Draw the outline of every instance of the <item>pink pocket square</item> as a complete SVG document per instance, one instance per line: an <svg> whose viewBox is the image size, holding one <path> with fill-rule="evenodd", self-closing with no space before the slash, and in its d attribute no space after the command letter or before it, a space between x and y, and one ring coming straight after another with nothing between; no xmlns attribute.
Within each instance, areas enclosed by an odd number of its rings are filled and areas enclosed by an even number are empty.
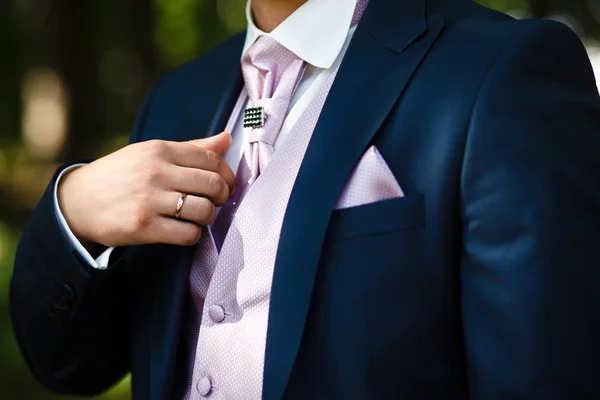
<svg viewBox="0 0 600 400"><path fill-rule="evenodd" d="M375 146L371 146L365 153L358 164L353 171L340 196L336 205L335 209L342 209L364 205L394 198L399 198L404 197L404 193L387 164Z"/></svg>

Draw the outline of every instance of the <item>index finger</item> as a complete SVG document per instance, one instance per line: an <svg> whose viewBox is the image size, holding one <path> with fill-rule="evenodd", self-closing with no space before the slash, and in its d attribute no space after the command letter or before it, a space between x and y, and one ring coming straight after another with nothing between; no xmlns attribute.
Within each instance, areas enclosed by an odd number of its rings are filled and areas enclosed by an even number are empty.
<svg viewBox="0 0 600 400"><path fill-rule="evenodd" d="M226 161L217 153L211 150L199 147L189 143L182 143L176 142L172 148L167 160L173 164L182 167L194 168L218 173L224 179L232 194L235 184L235 176L232 170Z"/></svg>

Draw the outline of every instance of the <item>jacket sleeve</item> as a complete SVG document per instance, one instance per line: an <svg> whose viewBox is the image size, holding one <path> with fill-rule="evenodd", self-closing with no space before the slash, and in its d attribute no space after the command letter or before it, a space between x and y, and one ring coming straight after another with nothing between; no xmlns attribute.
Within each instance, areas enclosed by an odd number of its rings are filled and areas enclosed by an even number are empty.
<svg viewBox="0 0 600 400"><path fill-rule="evenodd" d="M63 394L89 396L101 393L120 380L129 370L129 356L130 352L128 319L127 257L118 257L108 270L98 270L91 267L72 246L61 230L55 215L53 196L56 179L67 164L57 171L26 225L18 246L10 288L10 313L17 341L28 366L40 382L51 391ZM131 142L139 141L144 128L144 124L154 91L148 95L137 119L131 137Z"/></svg>
<svg viewBox="0 0 600 400"><path fill-rule="evenodd" d="M547 21L516 21L513 37L505 43L482 84L474 109L466 143L461 181L462 218L464 223L461 271L461 298L470 398L478 400L600 399L600 193L600 102L591 66L583 46L575 34L563 24Z"/></svg>

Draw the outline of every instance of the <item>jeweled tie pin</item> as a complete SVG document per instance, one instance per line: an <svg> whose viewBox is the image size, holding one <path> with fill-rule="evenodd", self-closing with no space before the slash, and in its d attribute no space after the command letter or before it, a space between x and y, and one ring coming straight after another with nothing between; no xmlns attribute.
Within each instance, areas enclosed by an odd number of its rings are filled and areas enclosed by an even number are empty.
<svg viewBox="0 0 600 400"><path fill-rule="evenodd" d="M266 115L263 106L259 107L255 107L249 108L244 111L244 128L260 128L264 126L266 119Z"/></svg>

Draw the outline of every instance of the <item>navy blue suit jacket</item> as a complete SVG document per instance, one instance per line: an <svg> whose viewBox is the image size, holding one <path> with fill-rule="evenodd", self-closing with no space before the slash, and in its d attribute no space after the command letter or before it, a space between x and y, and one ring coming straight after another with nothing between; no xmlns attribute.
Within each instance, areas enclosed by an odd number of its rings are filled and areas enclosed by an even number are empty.
<svg viewBox="0 0 600 400"><path fill-rule="evenodd" d="M589 60L578 37L562 24L538 20L518 21L465 0L371 0L345 57L307 151L286 211L274 272L264 375L264 399L282 399L599 399L600 388L600 102ZM89 269L62 237L56 222L49 188L32 215L19 245L11 288L11 311L16 334L28 364L41 382L55 392L89 395L101 393L131 370L134 399L170 399L181 375L180 339L186 310L190 248L160 245L126 248L108 271ZM148 96L132 134L132 142L156 139L183 141L221 132L242 87L239 61L244 35L238 35L204 56L164 76ZM407 196L334 212L335 203L345 183L364 151L372 144L378 147Z"/></svg>

